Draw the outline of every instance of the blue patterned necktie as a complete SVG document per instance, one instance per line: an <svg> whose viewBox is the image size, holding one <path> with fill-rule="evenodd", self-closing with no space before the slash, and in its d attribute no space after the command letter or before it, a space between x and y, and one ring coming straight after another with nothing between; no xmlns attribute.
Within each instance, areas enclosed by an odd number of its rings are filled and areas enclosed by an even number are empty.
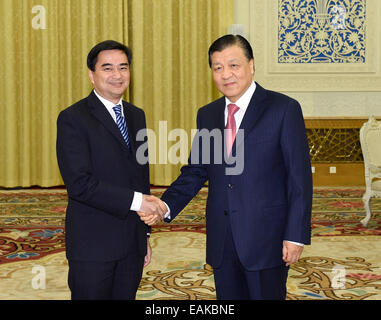
<svg viewBox="0 0 381 320"><path fill-rule="evenodd" d="M122 115L121 111L121 107L120 105L116 105L113 109L115 113L116 117L116 122L119 129L128 147L130 148L130 143L128 135L128 130L125 119Z"/></svg>

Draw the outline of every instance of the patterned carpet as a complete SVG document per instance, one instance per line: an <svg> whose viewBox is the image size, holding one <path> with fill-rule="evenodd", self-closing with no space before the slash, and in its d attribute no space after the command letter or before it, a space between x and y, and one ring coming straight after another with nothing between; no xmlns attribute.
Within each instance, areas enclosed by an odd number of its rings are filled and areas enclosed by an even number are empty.
<svg viewBox="0 0 381 320"><path fill-rule="evenodd" d="M287 298L291 300L304 300L327 299L340 300L381 299L381 199L372 199L371 206L374 214L366 229L359 223L365 214L361 199L364 190L360 188L315 188L314 193L312 228L312 245L305 247L300 261L292 266L289 273ZM31 190L0 190L0 299L70 299L70 294L67 284L67 262L65 258L64 224L67 195L64 189ZM207 191L203 189L184 210L171 225L163 224L154 227L151 239L153 255L151 264L145 268L137 296L137 300L158 299L192 300L197 299L215 299L213 271L209 265L205 264L205 226L204 213ZM159 196L164 190L155 188L152 193ZM45 288L37 286L43 280Z"/></svg>

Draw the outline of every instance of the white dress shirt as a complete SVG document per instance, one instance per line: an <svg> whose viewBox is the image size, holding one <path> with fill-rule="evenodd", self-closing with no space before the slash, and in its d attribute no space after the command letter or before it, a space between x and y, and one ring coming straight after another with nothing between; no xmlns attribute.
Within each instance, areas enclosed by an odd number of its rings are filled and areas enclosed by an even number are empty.
<svg viewBox="0 0 381 320"><path fill-rule="evenodd" d="M102 97L97 93L95 89L94 90L95 94L103 104L106 108L108 112L109 112L115 123L116 123L116 117L115 113L113 109L116 105L120 105L121 107L121 111L123 118L124 116L122 99L116 104ZM136 192L135 190L133 200L131 205L130 210L135 211L139 211L141 207L142 201L143 196L141 192Z"/></svg>
<svg viewBox="0 0 381 320"><path fill-rule="evenodd" d="M253 81L249 88L247 90L234 104L238 106L239 110L234 114L234 116L236 123L236 130L238 131L239 128L248 106L256 88L256 85L254 81ZM225 99L225 109L224 113L225 117L225 127L226 127L228 115L228 110L227 106L232 103L226 96Z"/></svg>

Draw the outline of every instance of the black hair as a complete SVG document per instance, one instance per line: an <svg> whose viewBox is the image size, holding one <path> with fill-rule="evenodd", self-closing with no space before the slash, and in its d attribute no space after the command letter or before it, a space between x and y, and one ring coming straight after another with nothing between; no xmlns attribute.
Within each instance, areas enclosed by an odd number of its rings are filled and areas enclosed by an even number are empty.
<svg viewBox="0 0 381 320"><path fill-rule="evenodd" d="M94 46L90 51L87 57L87 66L91 71L95 71L95 66L97 62L98 58L98 54L102 51L107 50L119 50L123 51L126 55L128 60L128 63L131 64L132 58L132 51L126 46L116 41L112 40L107 40L102 42L101 42Z"/></svg>
<svg viewBox="0 0 381 320"><path fill-rule="evenodd" d="M244 53L248 60L254 59L253 52L252 48L250 44L243 36L239 35L228 34L221 37L214 41L211 45L208 52L209 62L209 64L210 68L212 64L211 61L211 57L214 52L218 51L218 52L222 51L228 47L232 46L237 45L242 48Z"/></svg>

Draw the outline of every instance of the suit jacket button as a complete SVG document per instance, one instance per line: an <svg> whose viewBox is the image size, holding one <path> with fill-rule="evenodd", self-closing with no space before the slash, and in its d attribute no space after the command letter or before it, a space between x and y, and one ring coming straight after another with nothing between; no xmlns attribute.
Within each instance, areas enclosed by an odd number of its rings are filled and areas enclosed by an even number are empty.
<svg viewBox="0 0 381 320"><path fill-rule="evenodd" d="M232 189L233 188L233 184L230 184L229 182L228 187L228 188Z"/></svg>
<svg viewBox="0 0 381 320"><path fill-rule="evenodd" d="M228 215L228 211L226 210L224 210L224 214L225 216Z"/></svg>

